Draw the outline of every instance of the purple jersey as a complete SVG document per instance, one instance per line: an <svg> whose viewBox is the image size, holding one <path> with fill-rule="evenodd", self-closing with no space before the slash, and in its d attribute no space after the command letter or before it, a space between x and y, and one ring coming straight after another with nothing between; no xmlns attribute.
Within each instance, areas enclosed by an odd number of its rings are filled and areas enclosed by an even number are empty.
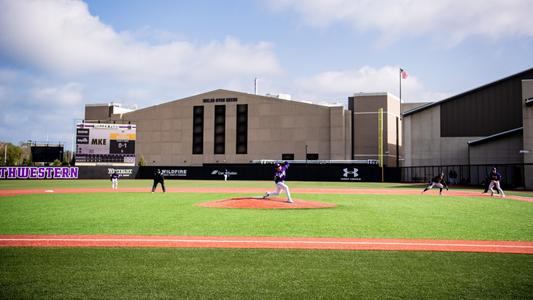
<svg viewBox="0 0 533 300"><path fill-rule="evenodd" d="M279 170L277 169L276 168L275 177L275 183L284 182L284 181L286 177L286 171L289 167L289 164L287 163L282 163L284 164L280 164L280 166Z"/></svg>
<svg viewBox="0 0 533 300"><path fill-rule="evenodd" d="M491 180L500 181L502 179L502 175L499 172L495 171L496 172L491 172L490 175Z"/></svg>
<svg viewBox="0 0 533 300"><path fill-rule="evenodd" d="M119 177L120 176L116 173L114 173L111 175L111 179L118 179Z"/></svg>

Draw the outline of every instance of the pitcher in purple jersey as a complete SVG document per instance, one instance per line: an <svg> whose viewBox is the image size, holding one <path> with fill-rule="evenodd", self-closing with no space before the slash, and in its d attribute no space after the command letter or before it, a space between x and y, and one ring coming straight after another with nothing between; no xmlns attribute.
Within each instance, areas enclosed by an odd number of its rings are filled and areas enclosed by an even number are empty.
<svg viewBox="0 0 533 300"><path fill-rule="evenodd" d="M293 203L290 192L289 188L284 182L284 181L286 177L286 172L289 167L289 163L287 162L283 162L281 163L277 163L275 166L275 175L274 179L276 186L276 191L270 192L266 192L263 197L263 199L270 197L272 195L279 195L282 189L283 190L284 190L287 195L287 202L292 203Z"/></svg>

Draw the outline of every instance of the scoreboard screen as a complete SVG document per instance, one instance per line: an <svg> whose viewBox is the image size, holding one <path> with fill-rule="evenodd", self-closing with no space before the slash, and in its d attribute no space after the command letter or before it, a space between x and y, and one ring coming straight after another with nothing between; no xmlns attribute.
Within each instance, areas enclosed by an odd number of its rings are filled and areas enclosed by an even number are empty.
<svg viewBox="0 0 533 300"><path fill-rule="evenodd" d="M132 124L87 123L78 123L76 126L76 165L131 165L135 165L135 153L136 125Z"/></svg>
<svg viewBox="0 0 533 300"><path fill-rule="evenodd" d="M32 145L31 147L32 161L35 162L49 162L47 163L53 162L56 160L63 161L63 156L64 150L63 146L44 146Z"/></svg>

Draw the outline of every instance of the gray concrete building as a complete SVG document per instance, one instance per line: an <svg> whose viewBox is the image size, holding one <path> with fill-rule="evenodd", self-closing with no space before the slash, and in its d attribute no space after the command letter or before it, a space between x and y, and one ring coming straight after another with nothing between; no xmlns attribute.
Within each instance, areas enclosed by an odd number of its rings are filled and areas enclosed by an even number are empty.
<svg viewBox="0 0 533 300"><path fill-rule="evenodd" d="M533 79L529 79L527 80L522 80L522 88L523 110L523 130L522 134L523 138L523 147L521 151L521 155L523 156L523 162L526 164L531 164L525 166L525 184L527 188L533 189Z"/></svg>
<svg viewBox="0 0 533 300"><path fill-rule="evenodd" d="M353 147L352 151L354 159L365 159L378 160L379 156L378 141L379 134L378 129L380 126L378 122L378 111L383 108L382 134L383 138L383 154L384 165L391 167L398 166L399 161L404 159L400 154L402 146L401 128L402 124L400 117L400 103L399 98L389 93L358 93L349 98L348 106L350 111L353 115Z"/></svg>
<svg viewBox="0 0 533 300"><path fill-rule="evenodd" d="M397 97L388 93L357 93L348 98L348 105L322 105L292 100L288 96L258 95L220 89L140 109L127 109L116 103L85 105L85 121L127 123L136 124L135 156L137 161L142 157L148 166L199 166L212 163L244 164L259 160L277 160L376 161L380 158L378 112L383 109L382 134L384 165L388 167L403 166L402 181L424 181L442 171L459 169L458 182L477 184L483 181L492 165L505 166L504 176L508 182L520 182L528 188L533 188L533 164L533 68L437 102L401 104Z"/></svg>
<svg viewBox="0 0 533 300"><path fill-rule="evenodd" d="M282 99L271 96L263 96L219 89L205 93L125 113L108 115L108 111L102 110L99 119L105 121L130 122L137 125L136 156L138 160L142 156L148 165L200 165L208 163L249 163L254 160L268 159L281 160L303 160L307 158L317 160L349 160L351 153L351 120L349 112L341 105L327 106ZM97 113L91 117L99 117ZM94 107L91 112L97 111Z"/></svg>
<svg viewBox="0 0 533 300"><path fill-rule="evenodd" d="M308 102L289 100L270 95L264 96L220 89L185 98L140 109L127 111L116 104L105 104L87 105L85 109L86 120L135 124L137 128L135 154L137 161L142 157L147 165L167 165L196 166L212 163L248 163L258 160L281 160L376 161L378 157L378 108L384 108L383 126L384 164L388 166L396 166L398 161L401 138L400 104L398 98L388 93L356 94L349 98L349 110L342 105L321 105Z"/></svg>

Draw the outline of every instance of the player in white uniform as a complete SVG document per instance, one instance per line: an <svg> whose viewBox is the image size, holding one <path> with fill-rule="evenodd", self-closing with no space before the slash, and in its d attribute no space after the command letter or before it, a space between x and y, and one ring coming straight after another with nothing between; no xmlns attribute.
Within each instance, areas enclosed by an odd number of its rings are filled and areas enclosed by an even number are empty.
<svg viewBox="0 0 533 300"><path fill-rule="evenodd" d="M226 169L223 174L224 180L224 181L228 181L227 180L229 176L229 173L227 169Z"/></svg>
<svg viewBox="0 0 533 300"><path fill-rule="evenodd" d="M119 176L116 172L115 170L111 176L112 188L114 190L118 189L118 180Z"/></svg>
<svg viewBox="0 0 533 300"><path fill-rule="evenodd" d="M287 202L292 203L293 203L290 192L289 188L284 182L284 181L286 177L286 172L289 167L289 166L288 162L284 162L280 164L279 163L275 165L275 176L274 180L276 185L276 190L272 192L266 192L264 196L263 197L264 199L269 197L272 195L278 195L280 194L282 190L284 190L287 196Z"/></svg>

